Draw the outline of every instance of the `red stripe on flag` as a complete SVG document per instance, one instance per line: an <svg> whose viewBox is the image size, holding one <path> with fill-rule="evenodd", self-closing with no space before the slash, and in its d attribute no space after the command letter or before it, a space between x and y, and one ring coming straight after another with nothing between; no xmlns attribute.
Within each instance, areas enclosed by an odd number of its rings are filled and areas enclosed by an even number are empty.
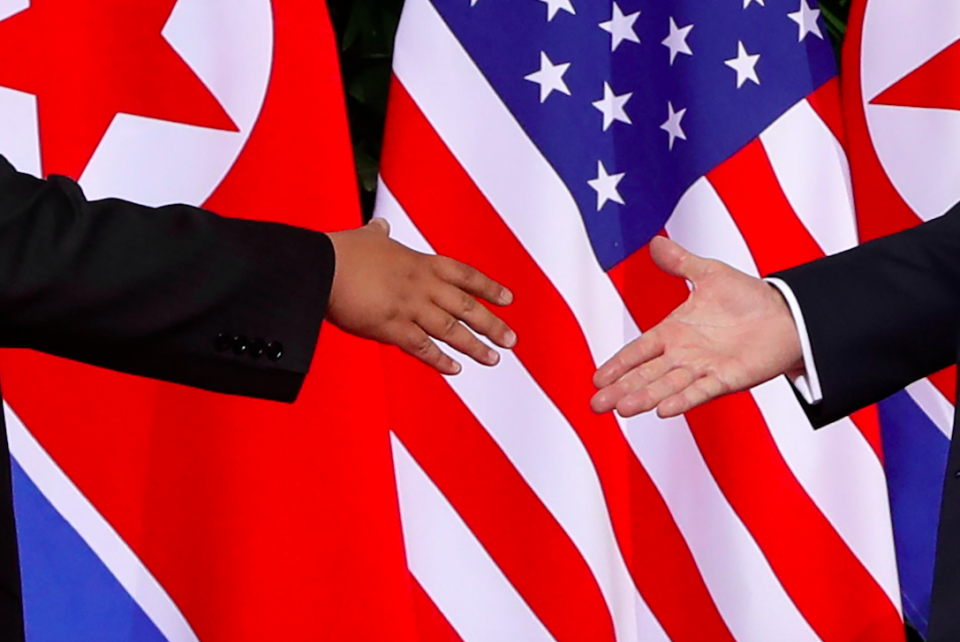
<svg viewBox="0 0 960 642"><path fill-rule="evenodd" d="M464 642L419 583L412 575L410 579L412 589L413 607L418 633L418 642Z"/></svg>
<svg viewBox="0 0 960 642"><path fill-rule="evenodd" d="M533 611L558 642L592 640L613 642L615 638L612 620L603 596L588 566L567 534L544 506L487 432L439 374L427 367L406 357L398 349L381 350L385 376L396 385L386 385L391 427L413 456L445 496Z"/></svg>
<svg viewBox="0 0 960 642"><path fill-rule="evenodd" d="M760 140L756 139L709 173L707 177L733 217L753 256L760 274L764 276L793 267L823 256L823 252L795 213L782 189Z"/></svg>
<svg viewBox="0 0 960 642"><path fill-rule="evenodd" d="M859 640L903 642L903 625L897 610L877 582L854 555L799 484L780 454L759 410L749 394L744 393L720 399L686 414L692 431L710 469L732 506L757 541L774 571L798 608L824 642L844 642Z"/></svg>
<svg viewBox="0 0 960 642"><path fill-rule="evenodd" d="M808 96L807 101L824 122L841 145L846 149L846 137L840 92L840 85L839 78L835 77Z"/></svg>
<svg viewBox="0 0 960 642"><path fill-rule="evenodd" d="M951 366L946 369L928 377L931 382L952 404L956 405L957 377L957 366Z"/></svg>
<svg viewBox="0 0 960 642"><path fill-rule="evenodd" d="M767 275L821 258L825 254L795 213L784 192L761 142L758 138L710 173L708 177L733 218L752 254L760 274ZM862 415L854 422L881 461L883 461L879 425L868 421Z"/></svg>
<svg viewBox="0 0 960 642"><path fill-rule="evenodd" d="M875 580L870 576L798 483L777 448L756 403L748 393L727 397L685 415L707 464L728 500L757 542L782 584L812 627L826 641L872 640L902 640L902 625L897 612ZM660 272L645 252L638 252L617 268L614 280L641 329L649 329L663 318L664 313L684 300L689 292L683 280ZM664 299L657 308L645 303Z"/></svg>
<svg viewBox="0 0 960 642"><path fill-rule="evenodd" d="M608 272L620 294L629 312L641 328L652 328L686 300L690 291L683 279L669 275L662 271L654 264L649 251L649 246L644 246ZM628 286L637 283L643 283L642 289Z"/></svg>
<svg viewBox="0 0 960 642"><path fill-rule="evenodd" d="M882 442L880 422L878 408L874 405L855 412L849 416L874 451L882 466L885 461Z"/></svg>
<svg viewBox="0 0 960 642"><path fill-rule="evenodd" d="M455 159L403 87L394 80L382 171L385 182L437 251L466 261L509 286L516 295L516 304L501 312L522 338L515 353L579 434L593 461L601 481L617 539L636 585L667 634L676 642L733 640L702 580L692 556L667 507L645 470L635 457L613 416L595 416L588 407L594 390L590 382L595 366L583 333L569 307Z"/></svg>

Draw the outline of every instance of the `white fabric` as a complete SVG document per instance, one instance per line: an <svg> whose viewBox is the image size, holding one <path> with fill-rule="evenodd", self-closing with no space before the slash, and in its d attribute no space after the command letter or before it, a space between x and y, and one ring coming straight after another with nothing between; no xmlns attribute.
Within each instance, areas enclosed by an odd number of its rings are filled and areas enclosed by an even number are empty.
<svg viewBox="0 0 960 642"><path fill-rule="evenodd" d="M804 364L804 370L802 374L790 378L797 390L808 404L813 405L820 403L823 399L818 373L816 368L810 340L801 308L797 299L790 286L778 278L769 278L764 280L779 291L787 303L794 320L800 339Z"/></svg>

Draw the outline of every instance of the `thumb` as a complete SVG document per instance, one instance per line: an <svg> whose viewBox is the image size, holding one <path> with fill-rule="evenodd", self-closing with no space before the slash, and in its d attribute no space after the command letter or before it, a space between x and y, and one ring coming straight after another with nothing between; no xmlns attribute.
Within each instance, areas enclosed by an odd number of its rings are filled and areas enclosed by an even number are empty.
<svg viewBox="0 0 960 642"><path fill-rule="evenodd" d="M390 224L386 219L380 218L373 218L367 225L368 229L384 236L389 236L390 230Z"/></svg>
<svg viewBox="0 0 960 642"><path fill-rule="evenodd" d="M651 241L650 248L651 256L655 264L662 270L668 274L683 278L694 283L700 280L707 272L711 262L689 252L677 243L663 236L657 236Z"/></svg>

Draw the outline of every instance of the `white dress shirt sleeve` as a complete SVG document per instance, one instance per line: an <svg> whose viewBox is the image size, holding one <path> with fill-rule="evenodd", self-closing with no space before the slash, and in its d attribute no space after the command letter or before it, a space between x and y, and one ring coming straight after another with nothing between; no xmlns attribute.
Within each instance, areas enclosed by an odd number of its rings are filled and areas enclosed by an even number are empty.
<svg viewBox="0 0 960 642"><path fill-rule="evenodd" d="M787 303L799 334L804 364L804 372L796 377L790 377L793 385L808 404L813 405L821 402L823 398L818 375L815 364L809 337L800 305L794 293L787 283L777 278L769 278L764 280L779 291Z"/></svg>

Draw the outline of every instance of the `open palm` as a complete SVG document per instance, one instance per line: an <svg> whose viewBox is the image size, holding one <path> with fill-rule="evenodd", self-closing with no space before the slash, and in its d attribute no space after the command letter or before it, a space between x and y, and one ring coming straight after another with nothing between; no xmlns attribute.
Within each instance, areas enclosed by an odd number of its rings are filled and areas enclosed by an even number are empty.
<svg viewBox="0 0 960 642"><path fill-rule="evenodd" d="M601 413L616 409L622 416L631 416L656 408L662 417L675 416L722 395L748 389L780 375L803 372L802 353L799 338L789 308L777 290L762 280L749 276L725 264L693 255L666 238L658 237L651 243L651 253L656 264L667 273L684 278L693 285L687 300L658 325L624 348L597 371L593 381L599 390L592 400L593 410Z"/></svg>

